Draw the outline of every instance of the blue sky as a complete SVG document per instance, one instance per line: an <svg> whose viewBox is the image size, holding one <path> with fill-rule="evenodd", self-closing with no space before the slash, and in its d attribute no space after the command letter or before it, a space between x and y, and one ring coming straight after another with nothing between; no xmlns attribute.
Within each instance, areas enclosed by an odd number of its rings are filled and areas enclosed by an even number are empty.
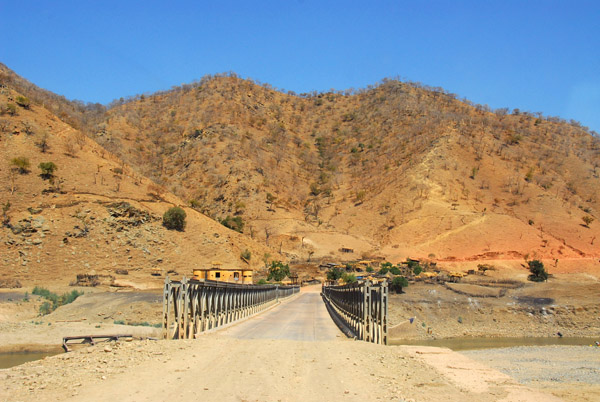
<svg viewBox="0 0 600 402"><path fill-rule="evenodd" d="M386 77L396 77L446 89L472 101L494 107L508 107L576 120L600 133L600 1L511 0L497 1L424 0L368 1L287 0L271 1L85 1L0 0L0 21L3 37L0 47L0 61L37 85L72 99L104 103L123 96L154 92L199 79L204 75L228 71L298 93L334 89L363 88Z"/></svg>

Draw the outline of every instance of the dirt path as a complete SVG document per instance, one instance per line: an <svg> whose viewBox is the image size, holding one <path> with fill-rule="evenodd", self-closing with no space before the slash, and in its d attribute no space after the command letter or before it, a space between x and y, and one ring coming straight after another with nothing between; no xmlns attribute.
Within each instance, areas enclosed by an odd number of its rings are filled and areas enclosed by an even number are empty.
<svg viewBox="0 0 600 402"><path fill-rule="evenodd" d="M343 336L330 317L319 293L314 292L304 292L293 300L254 318L220 332L223 336L239 339L263 339L309 341L318 341L333 340Z"/></svg>

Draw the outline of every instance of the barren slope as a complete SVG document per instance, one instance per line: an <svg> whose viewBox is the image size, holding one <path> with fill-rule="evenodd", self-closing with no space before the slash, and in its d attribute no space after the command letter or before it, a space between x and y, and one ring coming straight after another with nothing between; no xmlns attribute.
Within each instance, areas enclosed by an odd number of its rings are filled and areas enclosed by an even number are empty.
<svg viewBox="0 0 600 402"><path fill-rule="evenodd" d="M255 268L261 267L263 253L272 251L244 236L228 229L187 206L187 225L184 232L170 231L162 226L162 215L170 206L186 204L177 197L136 173L128 166L77 130L64 123L40 105L32 104L29 109L17 105L16 114L4 113L0 118L0 199L5 210L4 223L0 229L0 280L8 279L20 281L24 285L65 285L75 280L77 274L97 274L111 276L99 279L105 283L142 288L162 286L163 277L150 276L151 268L158 267L164 275L170 270L189 277L193 268L219 259L226 266L248 266L240 258L241 252L247 249L253 254L249 264ZM20 94L9 88L0 88L0 107L15 103ZM53 178L44 179L38 166L41 162L53 162L57 167ZM12 161L20 157L28 159L29 167L20 172Z"/></svg>
<svg viewBox="0 0 600 402"><path fill-rule="evenodd" d="M148 175L217 220L238 214L246 224L244 232L286 252L291 259L304 260L314 253L314 257L341 257L338 251L342 246L356 250L351 259L374 254L397 260L412 256L451 260L523 260L525 256L546 259L593 259L598 257L596 238L600 233L600 223L594 222L587 228L581 218L588 216L596 220L600 206L600 141L585 129L556 118L541 118L541 114L495 111L458 100L440 89L423 88L419 85L388 81L375 88L354 94L331 93L300 96L286 94L238 78L222 76L112 106L103 122L95 128L94 138Z"/></svg>

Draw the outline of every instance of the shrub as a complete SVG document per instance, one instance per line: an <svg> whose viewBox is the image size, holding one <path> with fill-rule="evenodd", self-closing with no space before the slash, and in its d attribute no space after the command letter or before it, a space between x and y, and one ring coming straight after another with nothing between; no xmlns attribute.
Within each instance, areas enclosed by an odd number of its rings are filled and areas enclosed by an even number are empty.
<svg viewBox="0 0 600 402"><path fill-rule="evenodd" d="M186 213L182 208L178 207L172 207L167 210L163 216L163 226L170 230L174 230L183 231L185 227L186 223L185 221L186 217Z"/></svg>
<svg viewBox="0 0 600 402"><path fill-rule="evenodd" d="M57 170L57 166L52 162L41 162L38 166L40 169L42 173L41 174L42 178L47 179L53 178L55 170Z"/></svg>
<svg viewBox="0 0 600 402"><path fill-rule="evenodd" d="M245 249L241 254L240 256L243 260L250 261L251 257L251 252L247 249Z"/></svg>
<svg viewBox="0 0 600 402"><path fill-rule="evenodd" d="M17 109L16 105L12 103L8 103L6 106L6 112L12 116L18 115L17 114Z"/></svg>
<svg viewBox="0 0 600 402"><path fill-rule="evenodd" d="M548 273L546 271L542 262L538 260L533 260L528 262L529 269L531 273L528 278L531 281L540 282L547 281L548 277Z"/></svg>
<svg viewBox="0 0 600 402"><path fill-rule="evenodd" d="M390 272L394 275L400 275L401 273L400 269L396 266L393 266L390 268Z"/></svg>
<svg viewBox="0 0 600 402"><path fill-rule="evenodd" d="M75 290L65 293L60 296L44 288L35 286L32 292L33 295L37 295L46 299L46 300L40 307L38 312L42 315L46 315L57 309L59 307L63 305L70 304L80 296L83 295L83 292L79 292Z"/></svg>
<svg viewBox="0 0 600 402"><path fill-rule="evenodd" d="M582 218L583 222L584 220L585 226L585 227L589 228L589 226L594 220L594 218L588 215L587 215L583 217Z"/></svg>
<svg viewBox="0 0 600 402"><path fill-rule="evenodd" d="M375 270L370 266L367 266L366 268L366 272L371 273Z"/></svg>
<svg viewBox="0 0 600 402"><path fill-rule="evenodd" d="M243 220L241 216L232 217L228 215L225 219L221 220L221 224L227 227L240 233L243 233L244 224Z"/></svg>
<svg viewBox="0 0 600 402"><path fill-rule="evenodd" d="M403 288L408 286L408 282L406 278L401 276L396 276L392 281L391 285L391 289L396 291L398 293L402 293Z"/></svg>
<svg viewBox="0 0 600 402"><path fill-rule="evenodd" d="M263 285L267 284L267 281L265 279L261 279L256 283L259 285Z"/></svg>
<svg viewBox="0 0 600 402"><path fill-rule="evenodd" d="M20 157L14 158L11 160L11 164L16 168L18 169L19 173L24 174L28 173L29 171L30 163L28 158L24 157Z"/></svg>
<svg viewBox="0 0 600 402"><path fill-rule="evenodd" d="M290 275L289 266L280 261L272 261L269 270L267 280L270 281L272 280L278 282L284 279L285 277Z"/></svg>
<svg viewBox="0 0 600 402"><path fill-rule="evenodd" d="M344 273L342 276L343 281L347 283L355 283L357 280L354 274Z"/></svg>
<svg viewBox="0 0 600 402"><path fill-rule="evenodd" d="M27 97L22 96L18 96L15 101L17 104L18 105L26 109L29 109L30 107L31 102L30 101Z"/></svg>
<svg viewBox="0 0 600 402"><path fill-rule="evenodd" d="M413 270L413 274L415 275L419 275L423 270L421 266L419 265L415 265L417 266L414 266Z"/></svg>

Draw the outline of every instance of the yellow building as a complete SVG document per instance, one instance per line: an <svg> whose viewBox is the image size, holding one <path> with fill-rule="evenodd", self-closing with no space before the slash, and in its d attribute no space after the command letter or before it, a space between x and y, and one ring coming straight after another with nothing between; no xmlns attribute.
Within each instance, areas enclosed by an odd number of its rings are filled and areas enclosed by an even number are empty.
<svg viewBox="0 0 600 402"><path fill-rule="evenodd" d="M243 284L252 284L253 282L252 276L253 272L251 269L229 268L222 268L221 263L214 261L211 268L198 268L193 270L193 279L198 280L209 280Z"/></svg>

